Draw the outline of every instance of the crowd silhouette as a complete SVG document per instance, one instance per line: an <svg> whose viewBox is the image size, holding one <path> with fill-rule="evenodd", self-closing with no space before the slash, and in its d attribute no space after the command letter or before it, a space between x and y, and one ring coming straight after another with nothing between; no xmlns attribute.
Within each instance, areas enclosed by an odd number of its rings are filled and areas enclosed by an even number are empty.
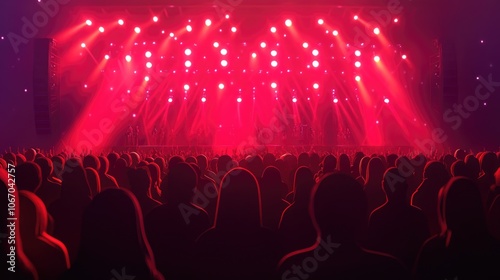
<svg viewBox="0 0 500 280"><path fill-rule="evenodd" d="M416 279L500 279L500 153L486 151L477 153L459 149L452 153L425 155L421 154L322 152L241 155L171 154L137 151L94 154L57 153L32 148L22 151L0 154L0 190L2 198L1 261L4 267L0 279L186 279L285 279ZM15 272L8 271L14 246Z"/></svg>

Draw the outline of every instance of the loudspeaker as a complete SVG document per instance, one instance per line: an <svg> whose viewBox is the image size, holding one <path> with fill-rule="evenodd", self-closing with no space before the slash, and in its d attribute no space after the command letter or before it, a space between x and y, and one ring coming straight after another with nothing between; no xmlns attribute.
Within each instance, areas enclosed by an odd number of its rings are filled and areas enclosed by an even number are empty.
<svg viewBox="0 0 500 280"><path fill-rule="evenodd" d="M60 120L59 116L60 110L60 83L59 60L55 41L51 38L37 38L34 42L33 86L34 110L35 127L37 135L49 135L58 133L60 129Z"/></svg>

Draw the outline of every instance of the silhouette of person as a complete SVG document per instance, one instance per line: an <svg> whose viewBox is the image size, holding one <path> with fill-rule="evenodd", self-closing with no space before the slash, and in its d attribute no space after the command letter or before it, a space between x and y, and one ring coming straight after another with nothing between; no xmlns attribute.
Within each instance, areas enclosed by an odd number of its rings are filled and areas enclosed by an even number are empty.
<svg viewBox="0 0 500 280"><path fill-rule="evenodd" d="M281 216L283 212L289 205L289 203L283 199L287 191L286 185L282 182L282 178L280 172L276 167L271 166L266 168L260 181L260 188L262 208L262 220L263 226L275 231L278 227Z"/></svg>
<svg viewBox="0 0 500 280"><path fill-rule="evenodd" d="M145 234L141 210L137 200L129 191L121 189L108 189L97 195L89 205L84 214L82 226L81 243L76 260L68 272L64 275L62 279L82 280L87 279L108 280L113 278L130 279L130 278L160 280L165 278L157 271L154 259Z"/></svg>
<svg viewBox="0 0 500 280"><path fill-rule="evenodd" d="M195 250L197 269L197 279L270 279L281 254L276 235L271 231L262 226L262 217L259 188L257 180L249 171L242 168L233 168L222 178L214 226L202 234L197 241Z"/></svg>
<svg viewBox="0 0 500 280"><path fill-rule="evenodd" d="M317 234L316 242L312 246L287 254L280 262L277 276L281 279L376 279L409 279L409 273L399 261L393 257L382 253L367 250L359 245L367 226L367 217L366 198L361 185L349 175L343 174L327 174L314 186L310 207L310 212Z"/></svg>
<svg viewBox="0 0 500 280"><path fill-rule="evenodd" d="M500 248L488 232L480 193L473 181L465 177L454 177L440 190L438 209L441 232L427 240L422 247L418 256L415 267L415 279L500 279L500 272L497 267L500 260Z"/></svg>
<svg viewBox="0 0 500 280"><path fill-rule="evenodd" d="M191 279L193 271L193 264L192 255L194 243L197 237L210 227L208 214L200 207L193 203L194 192L198 183L196 173L189 163L179 162L178 163L169 165L169 171L167 176L162 180L161 191L164 204L155 208L146 216L145 221L146 232L150 241L159 269L166 278L179 279Z"/></svg>
<svg viewBox="0 0 500 280"><path fill-rule="evenodd" d="M281 217L278 233L285 252L287 253L310 246L315 242L316 236L316 232L311 220L309 213L309 204L312 190L315 183L311 170L305 166L301 166L297 170L295 174L293 198L293 203L284 210Z"/></svg>
<svg viewBox="0 0 500 280"><path fill-rule="evenodd" d="M423 211L427 218L431 235L437 234L440 232L441 228L438 217L437 205L439 190L449 181L449 175L443 163L435 161L429 161L424 168L424 179L417 189L413 194L411 198L411 204L419 208Z"/></svg>
<svg viewBox="0 0 500 280"><path fill-rule="evenodd" d="M427 219L424 213L418 208L411 205L407 199L408 184L403 176L397 168L394 167L387 170L384 175L384 179L382 183L384 191L386 195L386 202L371 213L369 218L368 237L368 248L389 254L401 260L406 265L408 269L412 268L416 257L421 246L426 239L430 236Z"/></svg>
<svg viewBox="0 0 500 280"><path fill-rule="evenodd" d="M29 259L25 251L22 240L21 232L19 226L12 227L13 221L8 220L10 217L19 221L20 216L19 199L15 199L11 202L13 194L17 198L19 198L19 192L11 180L9 185L8 172L4 169L0 169L0 196L2 211L0 211L0 233L2 233L0 245L1 250L0 259L2 264L0 272L0 279L27 280L39 280L38 273L34 265ZM14 164L7 157L8 164ZM15 247L12 251L12 243L15 242ZM12 239L7 238L13 234ZM11 211L6 210L13 207ZM19 225L17 222L13 225ZM9 202L12 203L9 207Z"/></svg>
<svg viewBox="0 0 500 280"><path fill-rule="evenodd" d="M21 231L21 236L24 250L27 256L33 263L38 273L40 279L58 279L70 266L69 256L66 248L64 244L47 233L48 217L47 211L43 202L34 194L28 191L19 191L20 208L21 214L19 219Z"/></svg>

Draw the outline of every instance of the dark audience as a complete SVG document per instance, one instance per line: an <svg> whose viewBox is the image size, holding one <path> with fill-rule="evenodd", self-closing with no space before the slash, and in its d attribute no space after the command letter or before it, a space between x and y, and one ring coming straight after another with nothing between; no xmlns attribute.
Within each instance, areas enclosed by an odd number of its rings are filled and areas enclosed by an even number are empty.
<svg viewBox="0 0 500 280"><path fill-rule="evenodd" d="M22 152L7 152L0 156L0 186L5 208L16 206L13 212L2 211L1 260L7 266L0 275L0 279L186 279L426 279L500 279L500 167L499 153L485 151L476 154L459 148L453 154L380 153L353 151L321 152L237 154L197 153L182 151L168 153L133 151L81 154L27 149ZM16 246L16 274L8 274L9 248L7 236L10 217L17 217L19 226L14 229ZM6 170L15 166L16 186L11 186Z"/></svg>

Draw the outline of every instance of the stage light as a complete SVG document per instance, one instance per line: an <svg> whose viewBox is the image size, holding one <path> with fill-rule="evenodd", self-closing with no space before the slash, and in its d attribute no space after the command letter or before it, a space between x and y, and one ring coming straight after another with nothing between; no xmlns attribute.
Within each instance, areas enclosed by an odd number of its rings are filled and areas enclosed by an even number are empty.
<svg viewBox="0 0 500 280"><path fill-rule="evenodd" d="M111 57L110 56L106 54L105 57L106 61L107 60Z"/></svg>
<svg viewBox="0 0 500 280"><path fill-rule="evenodd" d="M184 53L185 53L186 56L188 56L192 54L192 51L190 49L186 49Z"/></svg>
<svg viewBox="0 0 500 280"><path fill-rule="evenodd" d="M207 99L205 98L207 97L202 97L201 100L201 102L205 103Z"/></svg>
<svg viewBox="0 0 500 280"><path fill-rule="evenodd" d="M236 27L232 27L231 30L233 33L237 32L237 28Z"/></svg>
<svg viewBox="0 0 500 280"><path fill-rule="evenodd" d="M188 68L192 66L192 65L191 61L187 60L186 62L185 60L185 67L189 67Z"/></svg>
<svg viewBox="0 0 500 280"><path fill-rule="evenodd" d="M99 26L99 30L102 34L105 30L104 27L101 26L100 28Z"/></svg>
<svg viewBox="0 0 500 280"><path fill-rule="evenodd" d="M380 57L379 56L375 56L374 59L375 62L380 62Z"/></svg>
<svg viewBox="0 0 500 280"><path fill-rule="evenodd" d="M211 26L212 22L210 19L206 19L205 21L205 25L207 26Z"/></svg>
<svg viewBox="0 0 500 280"><path fill-rule="evenodd" d="M238 103L241 103L242 102L242 98L240 97L238 97L237 100Z"/></svg>
<svg viewBox="0 0 500 280"><path fill-rule="evenodd" d="M266 46L267 46L265 42L261 42L260 46L262 47L260 48L266 48Z"/></svg>
<svg viewBox="0 0 500 280"><path fill-rule="evenodd" d="M318 22L319 25L323 25L324 24L324 20L323 19L319 19Z"/></svg>
<svg viewBox="0 0 500 280"><path fill-rule="evenodd" d="M218 42L214 42L213 45L216 49L217 48L219 47L219 43Z"/></svg>
<svg viewBox="0 0 500 280"><path fill-rule="evenodd" d="M354 20L358 20L359 18L356 14L354 17Z"/></svg>
<svg viewBox="0 0 500 280"><path fill-rule="evenodd" d="M189 25L187 25L186 28L187 31L190 32L192 31L192 27Z"/></svg>
<svg viewBox="0 0 500 280"><path fill-rule="evenodd" d="M406 55L402 55L402 59L407 59L407 56Z"/></svg>
<svg viewBox="0 0 500 280"><path fill-rule="evenodd" d="M355 79L357 82L361 81L361 77L360 76L356 76Z"/></svg>
<svg viewBox="0 0 500 280"><path fill-rule="evenodd" d="M152 63L151 62L147 62L146 65L147 68L152 68Z"/></svg>
<svg viewBox="0 0 500 280"><path fill-rule="evenodd" d="M285 24L287 27L291 27L292 25L292 21L289 19L288 18L285 22Z"/></svg>
<svg viewBox="0 0 500 280"><path fill-rule="evenodd" d="M336 30L333 30L332 33L334 36L338 36L339 34L340 33Z"/></svg>
<svg viewBox="0 0 500 280"><path fill-rule="evenodd" d="M318 66L319 68L319 62L315 60L315 61L312 62L313 67L317 68Z"/></svg>
<svg viewBox="0 0 500 280"><path fill-rule="evenodd" d="M378 124L380 123L377 119L375 123Z"/></svg>
<svg viewBox="0 0 500 280"><path fill-rule="evenodd" d="M147 82L151 79L147 76L145 78L146 83Z"/></svg>
<svg viewBox="0 0 500 280"><path fill-rule="evenodd" d="M338 103L339 99L338 101L338 98L334 98L333 101L334 103Z"/></svg>
<svg viewBox="0 0 500 280"><path fill-rule="evenodd" d="M92 21L90 20L86 20L86 24L89 26L93 25L92 24Z"/></svg>
<svg viewBox="0 0 500 280"><path fill-rule="evenodd" d="M118 22L119 25L124 25L124 21L121 19L119 19Z"/></svg>
<svg viewBox="0 0 500 280"><path fill-rule="evenodd" d="M297 98L295 97L293 97L292 100L293 103L296 103L297 102Z"/></svg>
<svg viewBox="0 0 500 280"><path fill-rule="evenodd" d="M271 88L275 89L276 87L277 89L277 83L273 82L272 84L271 82Z"/></svg>
<svg viewBox="0 0 500 280"><path fill-rule="evenodd" d="M399 19L398 21L398 18L395 18L394 21L394 23L398 23Z"/></svg>
<svg viewBox="0 0 500 280"><path fill-rule="evenodd" d="M271 56L274 56L272 57L277 56L277 51L276 50L272 50L271 52Z"/></svg>
<svg viewBox="0 0 500 280"><path fill-rule="evenodd" d="M360 55L361 57L361 51L357 50L355 52L355 56L359 57Z"/></svg>
<svg viewBox="0 0 500 280"><path fill-rule="evenodd" d="M257 56L257 54L256 53L252 53L252 58L256 58Z"/></svg>
<svg viewBox="0 0 500 280"><path fill-rule="evenodd" d="M302 46L304 47L302 48L308 48L308 46L309 46L307 42L304 42Z"/></svg>
<svg viewBox="0 0 500 280"><path fill-rule="evenodd" d="M278 66L278 62L276 61L272 61L271 64L272 67L277 67Z"/></svg>
<svg viewBox="0 0 500 280"><path fill-rule="evenodd" d="M172 103L173 102L173 98L171 97L169 97L168 100L169 103Z"/></svg>
<svg viewBox="0 0 500 280"><path fill-rule="evenodd" d="M175 35L172 31L169 35L170 37L174 37Z"/></svg>
<svg viewBox="0 0 500 280"><path fill-rule="evenodd" d="M184 85L184 90L187 91L190 89L190 86L187 84Z"/></svg>
<svg viewBox="0 0 500 280"><path fill-rule="evenodd" d="M142 30L138 27L135 27L134 30L136 33L140 33L141 31Z"/></svg>
<svg viewBox="0 0 500 280"><path fill-rule="evenodd" d="M357 61L355 63L355 67L359 68L360 66L361 68L361 62Z"/></svg>
<svg viewBox="0 0 500 280"><path fill-rule="evenodd" d="M228 51L225 49L221 49L220 53L222 54L220 55L227 55Z"/></svg>
<svg viewBox="0 0 500 280"><path fill-rule="evenodd" d="M312 51L313 56L318 56L319 55L319 51L315 49Z"/></svg>
<svg viewBox="0 0 500 280"><path fill-rule="evenodd" d="M132 117L135 118L138 116L134 113L133 115L132 113Z"/></svg>
<svg viewBox="0 0 500 280"><path fill-rule="evenodd" d="M222 83L221 82L218 86L220 90L223 90L225 87L226 86Z"/></svg>
<svg viewBox="0 0 500 280"><path fill-rule="evenodd" d="M157 16L154 16L153 19L154 22L158 22L158 20L159 20Z"/></svg>
<svg viewBox="0 0 500 280"><path fill-rule="evenodd" d="M380 33L380 29L378 28L374 28L373 32L375 33L373 34L379 35Z"/></svg>
<svg viewBox="0 0 500 280"><path fill-rule="evenodd" d="M86 47L86 44L85 43L81 43L81 47L84 48Z"/></svg>
<svg viewBox="0 0 500 280"><path fill-rule="evenodd" d="M153 55L152 54L150 51L146 51L145 54L146 57L149 58Z"/></svg>
<svg viewBox="0 0 500 280"><path fill-rule="evenodd" d="M271 27L270 31L273 33L276 33L277 30L276 27Z"/></svg>
<svg viewBox="0 0 500 280"><path fill-rule="evenodd" d="M229 64L228 63L226 60L222 60L221 63L222 66L225 67Z"/></svg>
<svg viewBox="0 0 500 280"><path fill-rule="evenodd" d="M390 101L388 98L385 98L384 101L387 105Z"/></svg>
<svg viewBox="0 0 500 280"><path fill-rule="evenodd" d="M315 83L314 85L313 83L313 88L315 89L319 89L319 84Z"/></svg>

